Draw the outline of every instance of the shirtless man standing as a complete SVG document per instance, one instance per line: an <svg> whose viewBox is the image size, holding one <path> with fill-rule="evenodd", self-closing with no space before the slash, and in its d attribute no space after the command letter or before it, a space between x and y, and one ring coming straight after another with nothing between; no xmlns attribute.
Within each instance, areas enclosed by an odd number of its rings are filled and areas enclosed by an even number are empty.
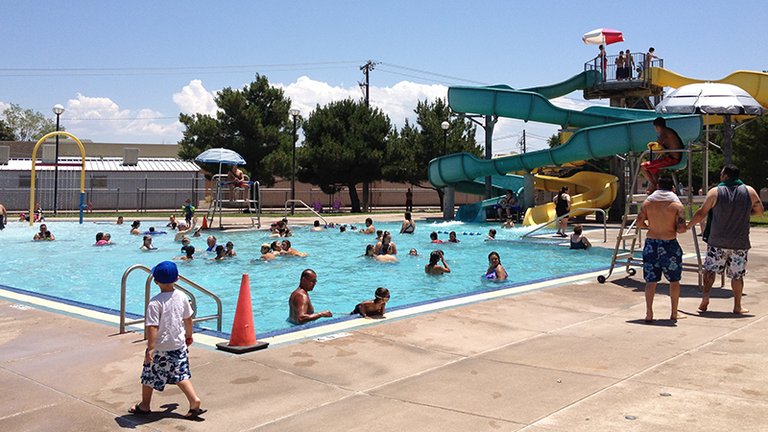
<svg viewBox="0 0 768 432"><path fill-rule="evenodd" d="M661 168L673 166L679 163L683 153L676 152L664 155L664 156L652 161L642 162L640 169L644 177L649 183L649 189L645 192L649 194L656 190L659 172ZM675 150L683 148L683 144L678 134L673 130L666 127L666 122L664 118L658 117L653 122L654 128L658 134L657 143L667 150ZM664 154L664 151L660 151L659 154Z"/></svg>
<svg viewBox="0 0 768 432"><path fill-rule="evenodd" d="M685 318L685 315L679 315L677 310L680 292L680 281L682 274L682 250L677 241L677 233L683 233L687 230L683 206L673 191L674 185L671 177L661 177L658 184L659 189L647 198L642 207L637 219L637 227L642 228L649 228L643 253L643 267L645 283L645 295L647 311L645 321L653 322L653 312L652 307L656 286L663 273L670 284L671 314L670 319L675 320Z"/></svg>
<svg viewBox="0 0 768 432"><path fill-rule="evenodd" d="M289 301L289 320L296 324L304 324L318 319L324 317L332 317L332 313L327 310L315 314L309 295L309 292L313 290L317 281L317 275L312 269L307 269L302 272L299 286L291 295Z"/></svg>

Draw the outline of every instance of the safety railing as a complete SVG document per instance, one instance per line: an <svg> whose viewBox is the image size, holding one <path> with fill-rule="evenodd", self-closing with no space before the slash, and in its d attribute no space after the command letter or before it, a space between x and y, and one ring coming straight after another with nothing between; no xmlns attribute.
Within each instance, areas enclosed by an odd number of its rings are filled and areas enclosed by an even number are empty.
<svg viewBox="0 0 768 432"><path fill-rule="evenodd" d="M287 200L285 203L285 217L287 218L290 203L299 204L303 205L305 208L309 210L321 219L322 219L325 225L329 224L328 223L326 219L319 213L313 208L301 200L295 199L297 200Z"/></svg>
<svg viewBox="0 0 768 432"><path fill-rule="evenodd" d="M145 322L144 318L128 321L126 321L126 284L128 276L135 270L142 270L149 274L145 284L145 304L144 309L145 313L150 300L151 284L153 279L152 270L144 265L137 264L128 268L123 274L121 282L120 332L121 335L125 333L126 326L138 324ZM217 321L217 331L221 331L222 325L222 304L220 298L211 292L196 283L179 274L179 280L187 284L213 299L217 305L217 313L212 315L197 317L197 303L196 298L192 292L176 283L173 286L189 296L191 305L193 310L193 323L215 320Z"/></svg>
<svg viewBox="0 0 768 432"><path fill-rule="evenodd" d="M561 219L569 217L572 213L580 213L585 211L590 212L600 212L602 215L604 235L603 243L607 242L607 231L606 214L604 210L599 208L580 208L571 211L562 216L558 217L552 221L544 224L538 227L523 235L522 238L528 237L534 233L550 225L558 223Z"/></svg>

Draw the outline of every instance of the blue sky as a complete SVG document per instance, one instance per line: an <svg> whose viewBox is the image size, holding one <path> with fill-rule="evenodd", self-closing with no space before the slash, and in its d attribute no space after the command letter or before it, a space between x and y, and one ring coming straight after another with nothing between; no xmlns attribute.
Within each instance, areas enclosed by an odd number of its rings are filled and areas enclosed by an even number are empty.
<svg viewBox="0 0 768 432"><path fill-rule="evenodd" d="M498 1L459 2L401 1L378 2L328 1L125 2L43 1L4 3L3 13L0 78L0 110L12 102L54 117L51 107L59 102L67 108L61 123L80 138L106 142L176 143L183 129L177 121L180 112L213 112L212 94L225 87L239 88L252 81L257 71L281 86L306 116L315 105L346 97L362 97L357 83L364 78L359 68L367 60L381 62L371 74L371 100L399 126L411 115L418 99L444 97L448 85L505 83L517 88L559 82L583 70L583 64L596 55L597 47L582 43L580 35L603 26L623 31L627 42L608 46L609 55L629 48L635 53L654 46L668 69L694 78L719 79L736 70L767 70L768 38L763 36L768 7L765 1L522 2ZM543 138L556 131L556 127L504 119L496 129L495 152L511 151L524 127L532 148L543 148ZM579 109L596 102L584 102L579 91L558 102Z"/></svg>

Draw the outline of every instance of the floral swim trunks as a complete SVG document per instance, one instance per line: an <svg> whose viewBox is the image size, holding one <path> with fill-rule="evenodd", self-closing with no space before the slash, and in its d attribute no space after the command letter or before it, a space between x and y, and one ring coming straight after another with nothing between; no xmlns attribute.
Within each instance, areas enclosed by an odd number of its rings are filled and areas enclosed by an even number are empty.
<svg viewBox="0 0 768 432"><path fill-rule="evenodd" d="M725 271L728 278L737 280L743 278L746 273L746 269L748 260L748 249L727 249L708 246L704 267L707 272L721 274Z"/></svg>
<svg viewBox="0 0 768 432"><path fill-rule="evenodd" d="M682 274L682 250L677 240L669 240L647 239L643 251L643 262L644 278L646 283L653 282L657 282L661 280L662 273L669 282L675 282L680 281Z"/></svg>
<svg viewBox="0 0 768 432"><path fill-rule="evenodd" d="M151 363L145 363L143 369L141 377L141 383L158 391L163 391L166 384L174 384L191 378L188 357L186 348L176 349L178 350L166 351L157 351L155 352Z"/></svg>

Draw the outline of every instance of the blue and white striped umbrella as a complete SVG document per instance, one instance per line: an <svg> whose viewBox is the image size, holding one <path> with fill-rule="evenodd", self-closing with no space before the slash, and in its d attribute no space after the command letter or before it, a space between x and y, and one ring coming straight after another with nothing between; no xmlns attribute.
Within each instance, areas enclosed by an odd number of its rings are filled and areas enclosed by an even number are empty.
<svg viewBox="0 0 768 432"><path fill-rule="evenodd" d="M205 163L214 163L232 165L246 165L246 162L243 157L236 152L225 148L215 148L206 150L195 158L195 161Z"/></svg>

